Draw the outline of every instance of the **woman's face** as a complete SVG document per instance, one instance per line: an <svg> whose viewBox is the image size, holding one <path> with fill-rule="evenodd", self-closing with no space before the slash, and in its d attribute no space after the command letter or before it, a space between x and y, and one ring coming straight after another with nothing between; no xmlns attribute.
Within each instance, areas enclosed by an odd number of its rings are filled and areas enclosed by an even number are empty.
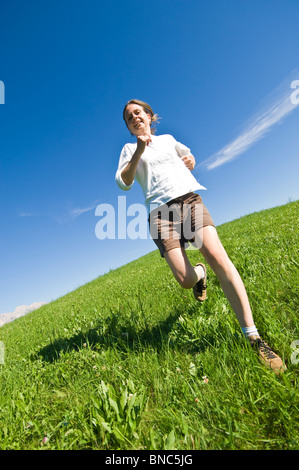
<svg viewBox="0 0 299 470"><path fill-rule="evenodd" d="M143 135L151 135L151 130L150 126L151 122L151 115L145 112L143 108L139 105L131 103L127 107L125 113L125 118L129 131L136 136Z"/></svg>

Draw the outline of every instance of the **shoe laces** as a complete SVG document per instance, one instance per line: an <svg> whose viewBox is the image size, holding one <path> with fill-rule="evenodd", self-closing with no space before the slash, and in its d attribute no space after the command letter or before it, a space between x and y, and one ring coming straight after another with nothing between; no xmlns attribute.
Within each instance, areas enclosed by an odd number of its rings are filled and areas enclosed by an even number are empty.
<svg viewBox="0 0 299 470"><path fill-rule="evenodd" d="M272 359L276 358L276 355L270 347L269 345L259 338L256 340L258 348L268 359Z"/></svg>

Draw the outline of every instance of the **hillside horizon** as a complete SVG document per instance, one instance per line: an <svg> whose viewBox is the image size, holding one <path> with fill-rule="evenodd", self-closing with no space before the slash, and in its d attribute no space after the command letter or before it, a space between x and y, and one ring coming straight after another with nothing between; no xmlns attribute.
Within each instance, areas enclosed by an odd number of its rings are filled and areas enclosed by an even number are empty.
<svg viewBox="0 0 299 470"><path fill-rule="evenodd" d="M51 303L68 294L72 292L73 290L70 291L56 298L46 302L42 301L36 301L28 305L22 305L16 306L15 310L10 312L6 312L0 313L0 328L5 324L13 321L29 313L38 309L42 306ZM224 223L216 227L217 229L221 227L248 216L266 211L280 207L284 207L288 203L273 207L272 207L258 211L251 212L242 216L236 218L230 221ZM107 272L102 274L94 279L93 280L97 279L99 277L105 276L108 272L113 271L122 267L130 263L139 259L140 258L136 258L129 262L116 268L112 269ZM140 257L141 258L156 250L153 244L153 250ZM82 287L86 284L83 284L79 287ZM296 201L288 201L291 202L298 202ZM92 282L91 280L86 283ZM74 289L75 291L78 287L77 287Z"/></svg>

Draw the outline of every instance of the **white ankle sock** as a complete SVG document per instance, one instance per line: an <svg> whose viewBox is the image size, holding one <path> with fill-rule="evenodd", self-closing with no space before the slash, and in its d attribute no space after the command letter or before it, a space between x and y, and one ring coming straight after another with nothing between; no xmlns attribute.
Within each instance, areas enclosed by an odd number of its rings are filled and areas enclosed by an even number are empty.
<svg viewBox="0 0 299 470"><path fill-rule="evenodd" d="M255 325L248 327L241 327L242 331L246 338L250 336L256 335L254 336L259 336L258 330L257 329Z"/></svg>
<svg viewBox="0 0 299 470"><path fill-rule="evenodd" d="M200 265L196 266L195 265L194 269L198 278L198 281L204 277L205 273L203 267Z"/></svg>

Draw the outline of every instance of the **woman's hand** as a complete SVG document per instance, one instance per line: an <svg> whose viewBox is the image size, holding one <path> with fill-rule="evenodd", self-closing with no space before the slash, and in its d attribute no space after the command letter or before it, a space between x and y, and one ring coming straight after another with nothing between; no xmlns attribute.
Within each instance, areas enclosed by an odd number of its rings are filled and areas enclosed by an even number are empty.
<svg viewBox="0 0 299 470"><path fill-rule="evenodd" d="M151 143L152 141L151 135L146 135L148 134L144 135L137 136L137 150L141 153L143 153L147 145L149 145L150 141Z"/></svg>
<svg viewBox="0 0 299 470"><path fill-rule="evenodd" d="M191 155L181 157L181 158L185 165L190 171L194 169L195 165L195 160L194 156L190 154Z"/></svg>

